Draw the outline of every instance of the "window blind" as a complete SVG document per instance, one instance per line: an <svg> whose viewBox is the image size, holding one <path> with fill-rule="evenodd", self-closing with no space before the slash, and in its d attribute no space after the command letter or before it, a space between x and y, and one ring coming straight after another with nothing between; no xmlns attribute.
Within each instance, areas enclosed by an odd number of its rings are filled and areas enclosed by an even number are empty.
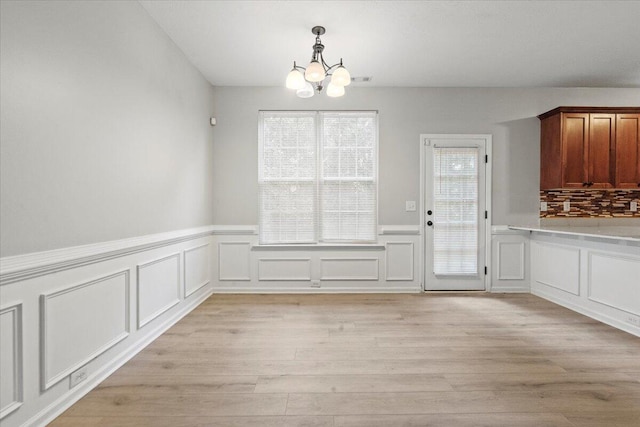
<svg viewBox="0 0 640 427"><path fill-rule="evenodd" d="M376 239L377 213L377 112L261 112L259 128L259 156L260 244L330 242L370 242Z"/></svg>
<svg viewBox="0 0 640 427"><path fill-rule="evenodd" d="M316 227L317 188L316 181L317 146L316 135L316 114L307 112L265 112L260 114L259 139L259 169L260 239L261 243L306 243L315 241Z"/></svg>
<svg viewBox="0 0 640 427"><path fill-rule="evenodd" d="M320 183L321 217L321 236L323 241L374 241L376 237L377 192L376 188L377 166L377 125L375 112L321 112L320 116L322 133L321 144L322 162Z"/></svg>
<svg viewBox="0 0 640 427"><path fill-rule="evenodd" d="M433 229L434 249L434 274L439 275L478 275L478 159L479 155L478 148L472 147L455 147L439 148L435 147L433 152L434 170L434 225Z"/></svg>

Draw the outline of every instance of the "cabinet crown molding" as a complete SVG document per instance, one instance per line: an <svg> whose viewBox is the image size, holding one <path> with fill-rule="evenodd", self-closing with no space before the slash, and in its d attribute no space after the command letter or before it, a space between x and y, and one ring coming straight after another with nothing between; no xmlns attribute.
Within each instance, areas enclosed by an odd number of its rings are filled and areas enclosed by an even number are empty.
<svg viewBox="0 0 640 427"><path fill-rule="evenodd" d="M536 116L541 120L559 113L606 113L617 114L636 114L640 113L640 106L618 107L602 107L580 106L561 106Z"/></svg>

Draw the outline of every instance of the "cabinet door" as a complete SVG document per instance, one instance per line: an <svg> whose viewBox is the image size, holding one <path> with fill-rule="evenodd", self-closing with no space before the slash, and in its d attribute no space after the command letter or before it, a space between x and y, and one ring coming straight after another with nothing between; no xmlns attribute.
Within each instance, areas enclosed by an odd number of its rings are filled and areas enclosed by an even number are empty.
<svg viewBox="0 0 640 427"><path fill-rule="evenodd" d="M590 114L587 160L589 188L613 188L614 184L615 156L615 138L616 114L595 114Z"/></svg>
<svg viewBox="0 0 640 427"><path fill-rule="evenodd" d="M588 181L588 166L587 161L589 130L589 114L579 114L567 113L563 114L562 131L562 186L566 188L583 188Z"/></svg>
<svg viewBox="0 0 640 427"><path fill-rule="evenodd" d="M617 114L616 123L616 178L615 180L617 188L640 188L640 114Z"/></svg>

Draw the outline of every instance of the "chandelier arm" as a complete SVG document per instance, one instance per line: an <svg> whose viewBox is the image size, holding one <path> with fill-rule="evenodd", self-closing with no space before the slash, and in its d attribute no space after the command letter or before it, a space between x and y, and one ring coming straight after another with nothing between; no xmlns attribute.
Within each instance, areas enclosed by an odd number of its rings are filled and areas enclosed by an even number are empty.
<svg viewBox="0 0 640 427"><path fill-rule="evenodd" d="M320 61L324 69L325 73L325 74L331 69L325 61L323 57L322 53L320 53L319 57L321 61Z"/></svg>
<svg viewBox="0 0 640 427"><path fill-rule="evenodd" d="M342 65L342 62L339 62L327 68L325 71L327 75L328 76L332 75L328 72L333 71L334 71L334 69Z"/></svg>

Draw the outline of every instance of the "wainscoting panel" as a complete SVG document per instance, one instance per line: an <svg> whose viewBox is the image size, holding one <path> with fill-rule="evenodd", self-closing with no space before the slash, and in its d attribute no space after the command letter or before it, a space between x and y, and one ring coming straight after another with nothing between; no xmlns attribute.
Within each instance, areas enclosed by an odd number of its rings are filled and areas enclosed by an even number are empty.
<svg viewBox="0 0 640 427"><path fill-rule="evenodd" d="M210 270L209 265L210 255L209 244L202 245L187 249L184 252L184 292L185 298L188 297L198 290L207 285L210 281Z"/></svg>
<svg viewBox="0 0 640 427"><path fill-rule="evenodd" d="M552 244L537 242L532 242L532 264L533 280L541 284L548 286L576 295L580 295L580 250L577 248Z"/></svg>
<svg viewBox="0 0 640 427"><path fill-rule="evenodd" d="M137 312L138 330L180 302L180 254L176 253L147 263L138 265L137 270Z"/></svg>
<svg viewBox="0 0 640 427"><path fill-rule="evenodd" d="M583 238L572 235L550 234L533 232L531 237L533 276L538 279L531 282L531 293L640 337L640 242L615 240L598 238ZM565 280L571 287L558 285L560 280ZM575 280L579 281L579 293L575 289ZM551 286L547 283L552 283L557 286Z"/></svg>
<svg viewBox="0 0 640 427"><path fill-rule="evenodd" d="M3 381L0 381L0 420L4 417L19 408L22 404L22 304L17 304L0 309L0 377Z"/></svg>
<svg viewBox="0 0 640 427"><path fill-rule="evenodd" d="M525 276L525 242L497 242L497 251L498 255L497 264L497 276L499 280L524 280Z"/></svg>
<svg viewBox="0 0 640 427"><path fill-rule="evenodd" d="M357 280L379 280L378 258L320 258L320 280L336 281Z"/></svg>
<svg viewBox="0 0 640 427"><path fill-rule="evenodd" d="M259 245L256 227L235 229L229 226L221 233L214 233L214 258L212 275L214 292L281 293L338 293L421 292L419 248L421 238L418 226L384 226L379 231L377 242L372 244L343 244Z"/></svg>
<svg viewBox="0 0 640 427"><path fill-rule="evenodd" d="M640 258L630 257L606 253L589 251L588 256L588 298L592 301L622 310L640 317Z"/></svg>
<svg viewBox="0 0 640 427"><path fill-rule="evenodd" d="M386 243L386 281L414 281L414 246L413 242L406 242L395 241Z"/></svg>
<svg viewBox="0 0 640 427"><path fill-rule="evenodd" d="M211 295L216 247L212 236L218 230L214 225L67 248L0 259L0 426L8 427L45 426L121 366ZM82 368L80 380L72 384L69 377ZM192 297L180 298L191 291ZM135 328L138 323L146 325L140 329Z"/></svg>
<svg viewBox="0 0 640 427"><path fill-rule="evenodd" d="M129 334L129 269L88 282L68 287L58 291L41 295L41 338L42 346L41 361L42 389L47 389L122 340Z"/></svg>
<svg viewBox="0 0 640 427"><path fill-rule="evenodd" d="M311 281L311 258L262 258L258 260L258 281Z"/></svg>
<svg viewBox="0 0 640 427"><path fill-rule="evenodd" d="M251 244L248 242L220 242L218 251L219 257L218 261L219 281L251 281L250 258L250 254Z"/></svg>
<svg viewBox="0 0 640 427"><path fill-rule="evenodd" d="M512 230L505 226L492 226L492 245L491 292L530 292L530 278L529 239L528 232L517 230Z"/></svg>

